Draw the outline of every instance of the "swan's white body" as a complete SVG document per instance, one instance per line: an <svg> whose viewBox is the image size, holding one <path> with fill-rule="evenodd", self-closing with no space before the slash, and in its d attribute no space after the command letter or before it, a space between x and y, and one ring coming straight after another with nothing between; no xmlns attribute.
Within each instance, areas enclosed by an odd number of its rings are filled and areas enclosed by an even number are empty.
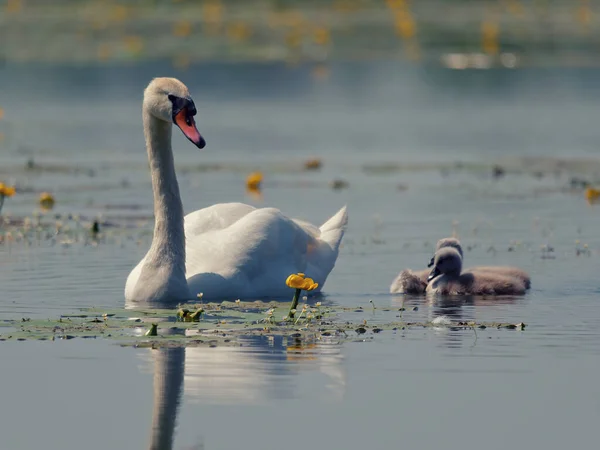
<svg viewBox="0 0 600 450"><path fill-rule="evenodd" d="M339 245L344 233L347 217L345 207L320 228L286 217L277 208L257 208L241 203L226 203L211 206L185 215L186 258L185 265L187 284L190 291L188 298L194 298L201 292L206 299L235 299L239 298L289 296L291 291L285 284L286 278L293 273L301 272L314 279L319 285L317 292L322 288L337 259ZM125 293L127 299L134 290L146 260L145 257L132 271L127 281Z"/></svg>
<svg viewBox="0 0 600 450"><path fill-rule="evenodd" d="M195 299L200 292L205 299L227 299L290 296L291 290L285 284L286 278L293 273L302 272L319 284L317 292L321 290L337 259L339 247L347 224L346 206L320 227L287 217L275 208L255 208L249 205L238 203L217 204L191 213L184 217L177 181L175 176L171 146L171 124L164 118L172 115L164 112L168 108L161 97L168 93L189 98L186 87L175 79L156 79L147 87L144 98L144 127L151 170L154 196L155 222L154 236L150 250L130 274L126 282L125 297L128 302L178 302Z"/></svg>

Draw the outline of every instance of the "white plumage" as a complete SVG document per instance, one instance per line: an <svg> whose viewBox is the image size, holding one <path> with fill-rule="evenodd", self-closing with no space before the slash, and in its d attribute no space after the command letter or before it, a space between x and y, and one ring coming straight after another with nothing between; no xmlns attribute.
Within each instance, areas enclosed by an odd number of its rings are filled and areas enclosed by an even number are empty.
<svg viewBox="0 0 600 450"><path fill-rule="evenodd" d="M184 217L173 162L171 146L171 124L167 122L173 114L170 97L189 98L188 90L180 81L170 78L160 78L152 81L146 90L144 97L144 126L153 184L155 215L155 227L152 245L147 254L131 272L126 282L125 297L128 302L176 302L194 299L199 292L207 299L263 298L267 297L290 296L291 291L284 283L291 273L303 272L320 284L316 292L321 290L337 259L339 248L348 220L345 206L320 227L287 217L276 208L257 208L241 203L218 204L192 212ZM201 146L189 137L185 126L181 129L191 141Z"/></svg>

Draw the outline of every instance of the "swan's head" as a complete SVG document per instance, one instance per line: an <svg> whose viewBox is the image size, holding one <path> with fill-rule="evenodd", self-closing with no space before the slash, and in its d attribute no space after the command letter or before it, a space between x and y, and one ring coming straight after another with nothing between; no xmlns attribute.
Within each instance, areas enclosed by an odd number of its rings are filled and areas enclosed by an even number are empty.
<svg viewBox="0 0 600 450"><path fill-rule="evenodd" d="M459 240L455 238L449 237L451 238L446 238L440 239L437 243L436 248L436 252L442 248L449 247L456 249L459 253L462 259L463 255L463 251ZM434 263L434 259L435 255L430 260L427 267L432 267Z"/></svg>
<svg viewBox="0 0 600 450"><path fill-rule="evenodd" d="M459 276L462 270L462 258L460 253L455 248L449 247L444 247L435 253L433 267L428 277L428 281L430 281L439 275L444 274L452 276Z"/></svg>
<svg viewBox="0 0 600 450"><path fill-rule="evenodd" d="M186 86L180 81L174 78L154 78L145 90L143 106L145 110L158 119L166 122L173 123L178 126L187 138L199 148L204 148L206 144L205 140L200 134L196 126L194 118L197 112L193 101Z"/></svg>

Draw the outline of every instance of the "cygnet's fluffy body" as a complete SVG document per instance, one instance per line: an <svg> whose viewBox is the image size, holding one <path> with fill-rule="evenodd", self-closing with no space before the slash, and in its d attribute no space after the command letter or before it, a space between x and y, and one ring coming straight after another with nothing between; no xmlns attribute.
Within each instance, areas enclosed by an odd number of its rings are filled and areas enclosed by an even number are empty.
<svg viewBox="0 0 600 450"><path fill-rule="evenodd" d="M426 289L426 293L445 295L523 295L526 291L526 285L521 279L489 271L473 270L462 272L462 259L458 251L451 247L446 247L439 250L435 253L433 267L428 277L428 283Z"/></svg>
<svg viewBox="0 0 600 450"><path fill-rule="evenodd" d="M407 294L421 294L425 292L428 285L428 277L430 273L430 269L426 269L418 271L413 271L409 269L405 269L395 278L390 287L390 293ZM464 271L470 273L474 272L480 275L481 279L498 276L518 279L526 289L530 289L530 276L524 271L518 268L510 266L478 266ZM437 243L436 248L436 252L443 248L452 248L457 251L462 261L463 255L463 251L459 240L451 237L440 239ZM428 267L432 267L434 263L434 255L429 262Z"/></svg>

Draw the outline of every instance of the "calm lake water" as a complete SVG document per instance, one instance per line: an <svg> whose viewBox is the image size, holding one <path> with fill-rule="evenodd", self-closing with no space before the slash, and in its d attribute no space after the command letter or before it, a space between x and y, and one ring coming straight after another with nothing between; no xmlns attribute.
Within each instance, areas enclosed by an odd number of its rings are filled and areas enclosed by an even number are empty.
<svg viewBox="0 0 600 450"><path fill-rule="evenodd" d="M156 65L87 69L10 66L0 69L0 133L0 180L17 185L19 193L5 202L3 213L16 221L35 212L40 191L53 191L58 203L44 220L58 220L75 230L99 216L106 238L97 246L84 239L48 239L0 244L0 318L53 317L87 306L121 308L126 275L148 249L152 227L152 199L141 125L142 90L153 76L176 75L188 85L199 109L198 125L209 145L201 152L175 132L174 148L185 211L234 200L278 207L286 214L319 223L348 203L350 223L338 261L324 288L326 303L365 307L364 319L377 322L379 311L371 311L369 300L382 307L402 307L403 298L387 294L390 283L402 268L425 268L436 240L456 232L464 244L466 265L511 264L531 272L533 289L523 297L498 300L405 299L419 310L407 312L411 320L427 321L443 315L459 320L526 322L525 331L422 329L363 335L343 344L333 341L295 348L280 338L255 337L242 340L244 346L158 350L123 348L110 341L75 339L63 342L1 342L0 435L3 449L77 448L188 449L287 448L385 449L399 446L460 449L471 445L497 450L513 446L551 449L590 446L598 440L594 429L600 418L600 285L598 279L600 206L588 205L582 192L569 192L572 177L600 180L598 109L600 98L599 70L453 71L388 63L333 65L328 74L309 67L211 65L180 72ZM245 192L245 176L256 168L266 175L261 199ZM322 157L323 169L312 172L299 170L309 157ZM334 190L328 184L336 178L349 182L348 189ZM491 164L502 164L507 174L493 178ZM80 215L80 225L65 216Z"/></svg>

